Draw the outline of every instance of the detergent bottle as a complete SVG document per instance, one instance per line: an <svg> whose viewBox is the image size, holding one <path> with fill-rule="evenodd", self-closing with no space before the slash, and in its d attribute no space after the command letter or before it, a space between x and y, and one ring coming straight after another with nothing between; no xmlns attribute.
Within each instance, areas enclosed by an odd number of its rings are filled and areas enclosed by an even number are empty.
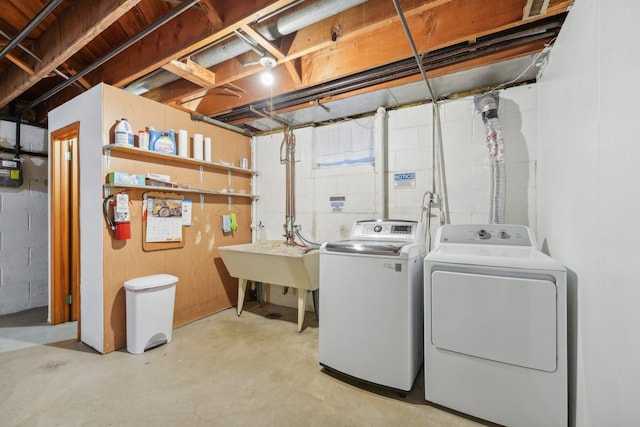
<svg viewBox="0 0 640 427"><path fill-rule="evenodd" d="M154 127L150 126L149 129L149 138L150 136L149 148L150 150L167 154L176 154L175 134L173 128L168 131L157 131Z"/></svg>
<svg viewBox="0 0 640 427"><path fill-rule="evenodd" d="M131 127L126 118L122 118L120 122L116 125L115 132L115 144L122 145L129 145L134 146L134 135Z"/></svg>

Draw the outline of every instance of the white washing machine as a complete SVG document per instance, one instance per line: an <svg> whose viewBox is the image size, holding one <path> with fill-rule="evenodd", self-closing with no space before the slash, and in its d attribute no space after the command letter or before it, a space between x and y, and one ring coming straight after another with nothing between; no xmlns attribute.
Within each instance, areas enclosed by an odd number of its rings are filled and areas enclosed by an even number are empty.
<svg viewBox="0 0 640 427"><path fill-rule="evenodd" d="M411 389L423 359L423 309L422 305L423 261L426 252L424 226L414 221L388 220L356 221L353 227L350 240L326 243L320 248L320 294L319 361L321 365L364 381L404 391Z"/></svg>
<svg viewBox="0 0 640 427"><path fill-rule="evenodd" d="M506 426L566 426L568 422L568 399L566 315L566 270L561 264L536 249L534 238L526 226L502 225L445 225L437 232L435 247L424 260L425 338L425 400Z"/></svg>

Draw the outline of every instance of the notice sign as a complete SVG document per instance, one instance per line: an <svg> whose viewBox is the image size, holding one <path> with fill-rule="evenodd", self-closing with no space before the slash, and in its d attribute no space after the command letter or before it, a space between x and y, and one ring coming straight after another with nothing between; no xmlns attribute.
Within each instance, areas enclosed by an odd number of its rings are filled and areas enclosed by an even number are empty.
<svg viewBox="0 0 640 427"><path fill-rule="evenodd" d="M344 206L346 198L343 194L339 196L330 196L330 211L333 212L343 212L344 210Z"/></svg>
<svg viewBox="0 0 640 427"><path fill-rule="evenodd" d="M406 172L402 173L394 173L394 188L399 189L404 189L402 188L411 189L415 189L416 185L415 172Z"/></svg>

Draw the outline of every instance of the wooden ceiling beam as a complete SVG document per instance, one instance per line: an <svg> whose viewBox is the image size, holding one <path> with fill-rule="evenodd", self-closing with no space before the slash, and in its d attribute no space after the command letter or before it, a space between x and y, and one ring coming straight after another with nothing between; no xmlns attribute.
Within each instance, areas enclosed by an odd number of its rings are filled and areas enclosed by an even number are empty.
<svg viewBox="0 0 640 427"><path fill-rule="evenodd" d="M60 17L56 20L42 33L33 46L34 53L43 59L39 62L35 61L32 65L33 74L24 73L20 68L6 69L0 82L0 107L4 106L34 85L62 64L97 35L116 21L141 0L103 0L99 2L88 0L77 0L72 7L67 8Z"/></svg>
<svg viewBox="0 0 640 427"><path fill-rule="evenodd" d="M189 101L201 98L216 91L214 87L205 89L191 85L186 85L181 81L177 81L167 85L147 92L141 95L158 102L183 104ZM238 59L232 59L216 67L216 87L225 86L247 77L252 76L262 71L262 67L258 65L248 66L243 66ZM189 93L188 97L184 97L184 93Z"/></svg>
<svg viewBox="0 0 640 427"><path fill-rule="evenodd" d="M362 37L372 37L377 39L394 38L406 39L403 31L391 33L387 32L391 23L399 20L396 10L392 2L387 0L370 0L365 3L345 11L328 19L302 29L297 32L287 53L287 58L300 58L308 54L333 46L337 42ZM422 14L439 7L448 5L453 0L433 0L429 1L413 0L407 0L402 2L403 13L406 18Z"/></svg>
<svg viewBox="0 0 640 427"><path fill-rule="evenodd" d="M172 61L164 65L162 68L176 75L200 86L204 88L208 88L215 87L216 83L216 74L189 59L184 62L178 61Z"/></svg>
<svg viewBox="0 0 640 427"><path fill-rule="evenodd" d="M415 43L420 52L428 52L459 43L472 42L481 37L501 31L506 30L544 18L566 12L566 8L550 7L546 15L538 19L523 21L522 15L523 0L502 0L498 2L492 2L489 8L485 0L470 0L453 2L444 0L430 2L408 1L403 3L403 13L409 25ZM288 58L310 56L320 51L329 52L325 48L352 43L358 44L367 39L374 40L378 43L378 50L382 52L399 45L407 46L401 50L412 56L408 42L394 7L389 1L371 0L365 4L369 6L359 12L355 8L336 16L333 21L324 21L300 30L288 52ZM335 26L339 26L342 33L334 42L332 33ZM376 66L375 56L366 60Z"/></svg>
<svg viewBox="0 0 640 427"><path fill-rule="evenodd" d="M539 53L551 39L543 39L482 56L465 61L429 70L428 73L430 79L446 75L508 60ZM351 91L329 97L319 100L323 103L341 100L378 90L396 87L424 80L420 74L413 75ZM225 104L226 109L221 109L221 102L216 102L214 97L209 96L200 100L199 108L203 110L203 114L214 116L228 111L231 105ZM306 103L288 108L277 109L274 113L279 114L295 111L299 109L311 106ZM230 121L229 124L238 125L247 120ZM243 103L238 103L232 107L238 107L244 105ZM425 99L429 98L425 86Z"/></svg>
<svg viewBox="0 0 640 427"><path fill-rule="evenodd" d="M284 59L286 55L277 48L272 42L268 40L250 24L247 24L240 27L246 34L263 48L275 58L280 61Z"/></svg>
<svg viewBox="0 0 640 427"><path fill-rule="evenodd" d="M292 79L300 85L305 83L302 76L302 65L300 58L307 54L326 48L330 49L335 42L332 38L332 29L335 22L345 23L345 40L355 36L366 37L372 31L374 37L389 37L389 33L384 33L390 19L398 19L393 4L387 0L370 0L364 5L356 6L319 23L315 24L283 38L287 47L286 53L279 49L251 27L252 20L241 24L237 28L245 29L259 44L262 39L265 47L269 45L270 52L283 63ZM199 89L192 92L186 92L190 86L184 85L180 82L173 82L144 94L144 96L159 102L182 102L203 96L203 92ZM402 5L406 9L405 16L411 16L432 8L451 2L453 0L405 0ZM216 65L216 71L218 84L223 84L244 78L247 74L244 70L228 77L221 77L226 72L220 72L221 67L226 67L226 63ZM306 40L306 45L295 48L292 47L301 40ZM254 74L261 69L257 69L250 74ZM231 63L238 62L232 58ZM318 36L323 33L323 37Z"/></svg>
<svg viewBox="0 0 640 427"><path fill-rule="evenodd" d="M267 39L251 25L248 24L241 27L241 29L262 47L277 59L278 64L283 64L293 80L298 84L302 83L300 71L296 64L287 58L286 54L284 53L270 41Z"/></svg>
<svg viewBox="0 0 640 427"><path fill-rule="evenodd" d="M281 82L273 88L274 95L318 84L414 56L394 7L391 2L380 0L370 0L365 8L359 6L298 31L283 61L292 65L292 58L300 58L296 72L302 79L292 88L287 81L284 89ZM471 0L452 2L448 0L436 0L429 2L406 0L403 5L403 11L419 51L427 52L484 36L493 32L493 28L508 29L522 24L522 0L503 0L487 8L481 0ZM175 102L183 104L206 97L207 93L200 90L189 93L188 88L176 82L152 91L151 98L161 102ZM260 70L238 70L224 62L216 67L218 85L245 79ZM340 26L341 34L337 37L333 37L336 26ZM250 102L249 95L235 101ZM560 9L555 8L553 13L561 13ZM163 98L170 93L172 98Z"/></svg>
<svg viewBox="0 0 640 427"><path fill-rule="evenodd" d="M238 16L239 10L233 13L225 14L218 10L224 21L222 29L216 30L204 13L199 10L190 10L182 14L163 26L162 31L157 31L132 46L95 72L91 74L91 81L98 82L103 81L115 86L123 86L163 66L171 61L186 57L192 53L213 43L231 34L237 29L273 12L291 3L296 0L255 0L251 2L229 2L231 7L237 7L236 3L241 3L243 7L252 6L251 10L244 10L244 16ZM224 2L226 8L228 2Z"/></svg>
<svg viewBox="0 0 640 427"><path fill-rule="evenodd" d="M29 65L19 58L11 53L7 53L6 58L24 71L29 74L32 75L34 74L34 68ZM3 48L2 44L0 44L0 48Z"/></svg>
<svg viewBox="0 0 640 427"><path fill-rule="evenodd" d="M516 58L539 53L547 44L552 42L551 36L541 39L471 57L466 60L428 70L427 73L430 79L448 74L470 69ZM265 100L269 95L260 90L254 79L245 79L239 83L249 89L248 93L255 95L249 99L227 100L223 101L213 96L204 96L199 98L197 102L185 103L184 106L201 113L213 116L220 114L233 108ZM411 76L376 85L339 95L331 100L340 99L386 87L392 87L421 80L421 75L417 73ZM285 83L278 87L277 93L273 93L273 98L296 89ZM303 108L303 104L295 108Z"/></svg>
<svg viewBox="0 0 640 427"><path fill-rule="evenodd" d="M212 25L215 31L218 31L225 26L224 25L223 21L212 0L200 0L199 4L204 11L207 18Z"/></svg>

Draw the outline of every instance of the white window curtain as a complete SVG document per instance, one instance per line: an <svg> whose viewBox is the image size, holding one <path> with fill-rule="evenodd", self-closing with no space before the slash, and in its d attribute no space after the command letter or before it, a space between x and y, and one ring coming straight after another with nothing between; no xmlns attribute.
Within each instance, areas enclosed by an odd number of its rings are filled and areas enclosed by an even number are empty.
<svg viewBox="0 0 640 427"><path fill-rule="evenodd" d="M314 168L319 168L352 165L357 164L373 164L375 159L374 152L375 143L374 132L374 121L372 120L364 125L355 121L348 121L326 126L318 127L313 129L313 162Z"/></svg>

